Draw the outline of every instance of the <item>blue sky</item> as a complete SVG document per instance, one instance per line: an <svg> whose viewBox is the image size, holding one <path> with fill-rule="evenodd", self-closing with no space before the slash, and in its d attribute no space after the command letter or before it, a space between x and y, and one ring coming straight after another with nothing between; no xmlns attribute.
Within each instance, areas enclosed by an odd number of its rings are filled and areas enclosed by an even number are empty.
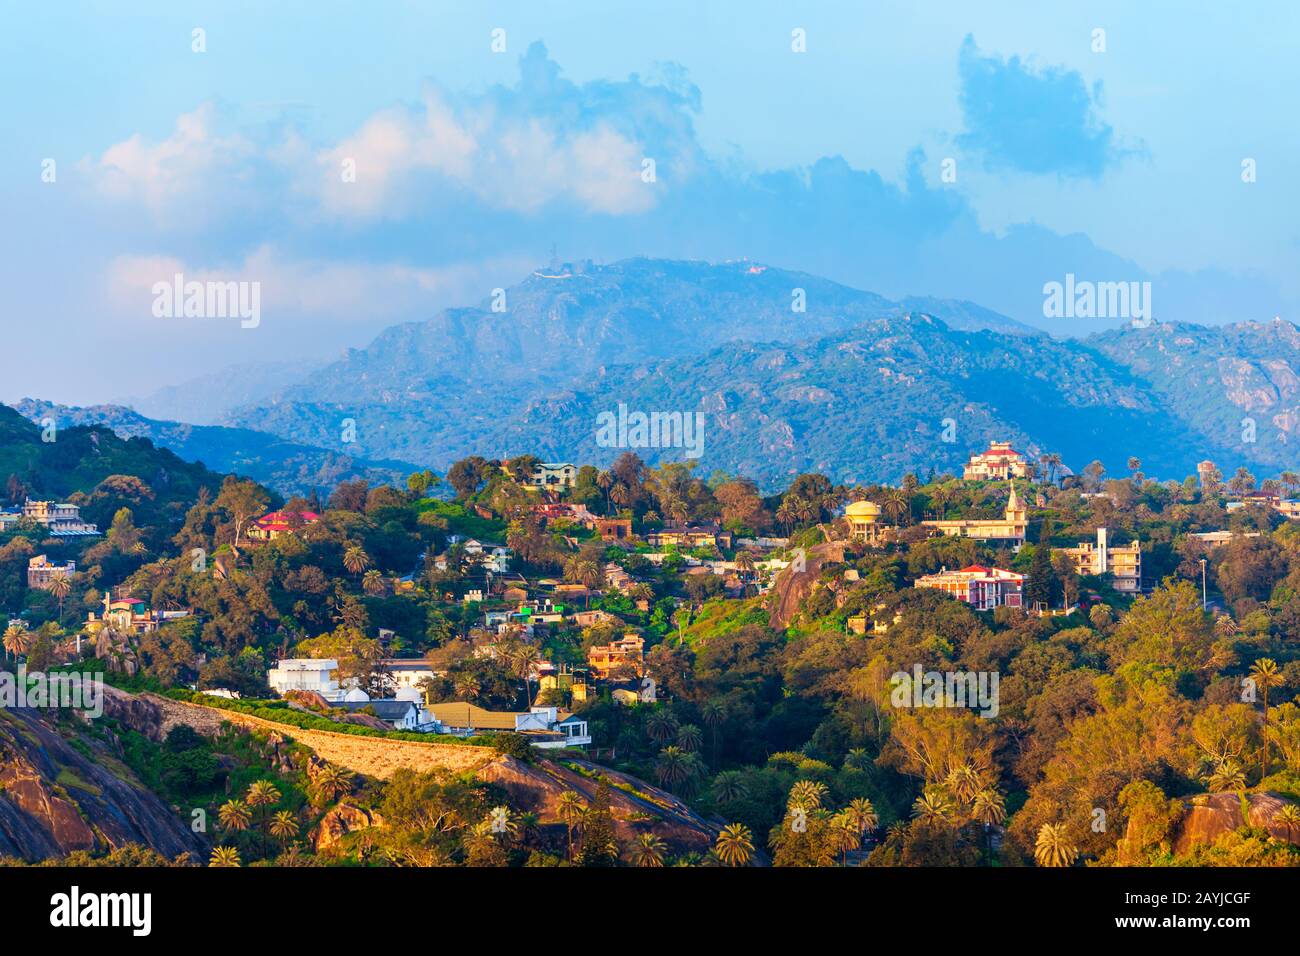
<svg viewBox="0 0 1300 956"><path fill-rule="evenodd" d="M0 252L9 357L59 355L56 373L43 361L8 363L0 399L34 396L79 404L143 393L234 362L327 357L366 342L383 326L486 297L550 257L612 259L638 254L720 260L748 256L883 293L965 297L1061 335L1085 334L1118 320L1044 319L1042 286L1069 273L1096 281L1152 281L1155 318L1207 322L1300 317L1300 128L1294 121L1300 68L1290 48L1300 31L1300 7L1285 2L1244 5L1016 3L759 3L490 3L222 3L88 3L6 10L0 35L0 87L7 137L0 159ZM261 282L263 321L255 330L220 321L169 321L152 316L150 285L173 274ZM41 182L43 160L56 160L56 182ZM656 160L656 182L640 179L644 158ZM205 30L206 53L192 52L193 28ZM792 52L792 30L805 30L806 52ZM354 160L357 181L343 184L339 169ZM492 52L495 28L505 30L505 53ZM1245 159L1255 161L1256 182L1241 181Z"/></svg>

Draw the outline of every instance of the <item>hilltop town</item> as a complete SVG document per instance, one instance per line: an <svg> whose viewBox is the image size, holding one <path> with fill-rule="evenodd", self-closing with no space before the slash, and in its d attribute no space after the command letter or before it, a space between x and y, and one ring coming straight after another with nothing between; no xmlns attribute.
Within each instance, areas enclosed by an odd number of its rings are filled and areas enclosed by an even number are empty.
<svg viewBox="0 0 1300 956"><path fill-rule="evenodd" d="M1300 861L1300 620L1294 612L1300 565L1300 475L1224 474L1209 460L1181 481L1147 479L1136 457L1122 476L997 442L972 450L961 474L902 475L897 485L845 485L804 473L772 496L741 475L702 475L693 461L650 468L630 451L603 467L585 463L466 457L442 475L417 471L400 487L347 481L327 493L284 500L249 480L227 475L166 510L144 476L112 475L54 501L13 474L0 520L0 579L6 668L94 670L117 690L95 737L112 740L141 787L173 807L204 806L216 823L177 862L437 862L483 865L1031 865L1195 863L1294 865ZM17 859L56 856L60 850L3 831L0 853ZM92 856L128 851L101 833L74 848ZM46 780L50 800L90 800L74 783ZM414 795L457 820L436 825L409 810ZM334 737L359 741L337 760L322 756ZM75 738L85 729L56 716L53 730ZM1094 829L1096 807L1113 822Z"/></svg>

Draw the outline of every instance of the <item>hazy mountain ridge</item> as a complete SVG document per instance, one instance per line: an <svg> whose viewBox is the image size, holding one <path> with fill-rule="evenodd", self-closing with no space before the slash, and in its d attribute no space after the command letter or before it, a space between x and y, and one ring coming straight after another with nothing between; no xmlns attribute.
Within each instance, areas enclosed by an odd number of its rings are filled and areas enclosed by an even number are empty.
<svg viewBox="0 0 1300 956"><path fill-rule="evenodd" d="M304 445L251 429L196 425L149 419L130 409L112 405L69 407L27 398L12 406L26 418L38 423L49 417L61 428L71 426L104 426L123 439L143 438L185 460L199 462L216 472L241 474L287 495L329 489L342 481L362 477L374 483L401 483L416 466L400 461L374 461L323 448Z"/></svg>
<svg viewBox="0 0 1300 956"><path fill-rule="evenodd" d="M744 261L718 264L633 258L606 266L583 265L538 271L504 292L505 311L493 312L490 298L474 308L447 309L425 322L400 324L385 331L365 349L350 350L341 360L315 372L266 403L235 410L227 423L261 429L309 444L332 444L344 418L356 421L360 446L371 456L392 456L444 465L465 454L494 451L484 436L540 396L585 382L605 368L697 355L730 342L799 342L843 331L870 320L907 314L901 304L818 277ZM941 317L962 328L993 326L1008 334L1041 337L1042 333L966 301L926 300ZM801 297L804 311L795 311L796 296Z"/></svg>
<svg viewBox="0 0 1300 956"><path fill-rule="evenodd" d="M1119 469L1130 454L1140 454L1149 473L1180 476L1193 470L1198 458L1228 453L1162 407L1155 393L1126 369L1085 348L1048 339L956 331L929 315L881 320L806 344L727 345L705 356L642 367L613 367L582 390L570 390L532 402L516 422L504 427L492 445L515 452L527 447L543 457L605 462L620 451L595 446L595 416L624 402L632 411L702 411L705 423L704 470L741 471L771 488L800 471L823 471L838 479L895 481L906 471L958 471L970 452L996 439L1011 440L1028 453L1055 451L1077 469L1096 457ZM637 449L649 461L684 459L683 449ZM953 423L952 442L942 440L947 423ZM1152 432L1165 436L1159 443L1146 440Z"/></svg>
<svg viewBox="0 0 1300 956"><path fill-rule="evenodd" d="M1082 340L1057 340L969 302L914 297L898 303L813 276L742 261L721 264L635 259L604 266L578 265L539 270L503 293L505 311L493 311L491 296L475 307L445 310L426 322L401 324L279 393L274 400L233 412L229 421L313 449L336 448L343 428L356 428L356 454L439 467L470 454L498 457L528 452L551 458L605 462L619 452L595 445L595 415L624 403L632 410L702 412L707 422L703 468L744 472L770 485L797 471L820 470L841 478L897 480L904 471L953 470L990 439L1011 439L1028 452L1057 452L1075 470L1097 457L1113 472L1124 473L1129 456L1138 456L1148 474L1183 478L1202 458L1274 471L1297 466L1300 417L1300 330L1288 323L1247 323L1209 328L1169 322L1117 329ZM165 441L195 451L193 441L173 423ZM638 449L647 460L682 457L682 450ZM1256 419L1256 441L1243 441L1242 418ZM295 464L296 472L320 477L340 471ZM807 311L791 310L800 293Z"/></svg>

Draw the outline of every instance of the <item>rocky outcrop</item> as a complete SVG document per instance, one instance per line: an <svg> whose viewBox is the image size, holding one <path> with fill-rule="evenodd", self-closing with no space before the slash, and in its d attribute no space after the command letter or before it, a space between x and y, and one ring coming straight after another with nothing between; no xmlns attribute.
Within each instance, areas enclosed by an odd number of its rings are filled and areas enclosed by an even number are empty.
<svg viewBox="0 0 1300 956"><path fill-rule="evenodd" d="M374 811L368 811L350 804L340 803L325 814L319 824L310 831L308 837L317 852L325 852L339 843L346 834L370 828L383 828L385 824L382 815Z"/></svg>
<svg viewBox="0 0 1300 956"><path fill-rule="evenodd" d="M0 854L32 861L61 856L77 850L98 851L115 849L131 843L144 845L171 859L186 852L201 853L203 846L168 805L143 787L99 740L85 735L78 738L92 751L90 756L72 747L56 729L34 713L21 710L0 710Z"/></svg>
<svg viewBox="0 0 1300 956"><path fill-rule="evenodd" d="M559 799L566 791L576 792L588 805L592 802L600 785L599 776L604 775L610 782L610 800L615 836L623 845L632 842L642 832L652 832L664 840L674 852L705 852L712 846L719 828L692 811L677 798L639 779L581 760L568 761L584 772L578 773L562 765L547 761L529 764L503 754L481 769L477 776L482 780L498 785L508 793L512 804L524 811L536 813L541 826L564 826L558 812Z"/></svg>
<svg viewBox="0 0 1300 956"><path fill-rule="evenodd" d="M769 623L773 628L782 629L787 628L798 612L800 606L817 582L823 565L844 561L844 543L831 541L816 545L806 551L803 570L799 572L794 564L782 571L773 586L769 606Z"/></svg>
<svg viewBox="0 0 1300 956"><path fill-rule="evenodd" d="M1278 812L1290 802L1272 793L1252 793L1246 795L1248 810L1243 820L1242 800L1239 794L1230 792L1201 795L1191 799L1174 835L1173 846L1175 854L1186 854L1196 844L1211 844L1221 835L1245 825L1264 828L1275 838L1295 841L1300 835L1293 830L1289 834L1285 824L1276 819Z"/></svg>

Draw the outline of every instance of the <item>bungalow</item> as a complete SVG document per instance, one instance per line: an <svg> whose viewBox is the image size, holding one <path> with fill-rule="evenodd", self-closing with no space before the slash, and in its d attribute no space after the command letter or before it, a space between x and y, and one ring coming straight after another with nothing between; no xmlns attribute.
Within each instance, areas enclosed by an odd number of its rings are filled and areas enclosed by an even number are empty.
<svg viewBox="0 0 1300 956"><path fill-rule="evenodd" d="M484 732L514 732L526 735L533 746L544 749L584 746L591 743L587 721L554 707L534 706L527 712L500 712L488 711L471 703L458 701L433 704L426 709L435 724L436 732L461 736L471 736Z"/></svg>
<svg viewBox="0 0 1300 956"><path fill-rule="evenodd" d="M633 537L632 520L628 518L596 518L588 525L604 542L619 541L630 541Z"/></svg>
<svg viewBox="0 0 1300 956"><path fill-rule="evenodd" d="M1010 571L978 565L972 565L955 572L944 569L939 573L918 577L914 583L914 587L940 590L978 610L987 610L1000 606L1021 607L1024 576Z"/></svg>
<svg viewBox="0 0 1300 956"><path fill-rule="evenodd" d="M599 519L583 504L565 503L540 503L533 506L532 511L545 522L557 520L566 520L586 525Z"/></svg>
<svg viewBox="0 0 1300 956"><path fill-rule="evenodd" d="M355 713L369 710L377 718L397 730L418 731L421 725L421 709L418 702L407 699L374 699L372 700L343 700L332 703L334 708Z"/></svg>
<svg viewBox="0 0 1300 956"><path fill-rule="evenodd" d="M647 542L653 547L666 547L670 546L690 548L713 546L723 549L729 549L733 542L732 533L716 524L695 526L668 525L659 530L650 532L646 536Z"/></svg>
<svg viewBox="0 0 1300 956"><path fill-rule="evenodd" d="M103 613L98 619L93 611L88 613L88 622L110 625L119 631L133 631L137 633L147 633L155 631L165 623L190 617L194 611L187 609L158 611L151 609L144 600L129 594L117 593L110 589L104 594Z"/></svg>
<svg viewBox="0 0 1300 956"><path fill-rule="evenodd" d="M272 541L285 534L293 533L308 525L319 521L319 515L311 511L294 511L277 510L260 517L246 530L248 540L262 542Z"/></svg>
<svg viewBox="0 0 1300 956"><path fill-rule="evenodd" d="M481 566L495 573L505 573L509 571L509 562L512 556L512 550L504 545L487 542L483 542L476 539L467 539L463 544L465 553L476 558Z"/></svg>

